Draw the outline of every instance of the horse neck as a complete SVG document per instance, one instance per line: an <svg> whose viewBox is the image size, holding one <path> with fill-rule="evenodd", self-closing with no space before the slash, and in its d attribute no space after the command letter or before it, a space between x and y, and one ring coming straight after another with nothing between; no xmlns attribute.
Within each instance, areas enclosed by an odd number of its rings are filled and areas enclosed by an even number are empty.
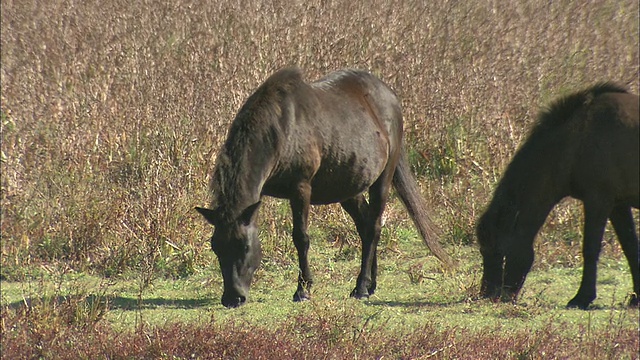
<svg viewBox="0 0 640 360"><path fill-rule="evenodd" d="M524 238L534 238L547 216L554 206L564 197L568 195L569 180L573 150L571 145L561 140L561 134L554 134L555 139L539 142L533 139L524 144L512 160L499 184L490 207L493 213L500 215L502 230Z"/></svg>
<svg viewBox="0 0 640 360"><path fill-rule="evenodd" d="M240 151L236 150L233 154L229 154L229 149L225 148L220 156L212 182L212 188L216 194L215 205L232 216L236 216L249 206L258 202L261 197L262 188L274 166L275 153L265 144L259 141L251 142Z"/></svg>

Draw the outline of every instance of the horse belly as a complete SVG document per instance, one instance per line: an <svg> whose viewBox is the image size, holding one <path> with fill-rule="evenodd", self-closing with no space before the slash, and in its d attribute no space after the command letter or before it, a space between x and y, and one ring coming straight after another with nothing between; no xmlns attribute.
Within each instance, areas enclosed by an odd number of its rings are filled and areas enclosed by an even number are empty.
<svg viewBox="0 0 640 360"><path fill-rule="evenodd" d="M385 142L380 140L369 142L366 149L353 149L349 152L344 152L323 158L321 165L312 180L312 188L311 203L316 204L324 204L340 202L364 192L380 177L388 162L388 150Z"/></svg>

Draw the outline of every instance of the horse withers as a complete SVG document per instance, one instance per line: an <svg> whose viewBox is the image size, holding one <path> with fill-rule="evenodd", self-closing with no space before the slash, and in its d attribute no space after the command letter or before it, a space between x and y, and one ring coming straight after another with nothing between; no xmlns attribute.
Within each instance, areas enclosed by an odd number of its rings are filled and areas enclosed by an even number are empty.
<svg viewBox="0 0 640 360"><path fill-rule="evenodd" d="M300 273L293 301L308 300L313 281L308 261L309 240L307 230L310 205L337 203L351 216L362 241L362 255L360 273L351 296L364 299L375 292L377 267L376 249L381 231L381 219L392 184L410 214L424 241L436 257L448 264L452 262L439 244L415 179L403 151L403 126L400 102L392 90L379 79L365 71L343 70L332 73L313 83L306 83L299 68L285 68L273 74L249 97L232 122L227 138L217 159L210 185L213 195L211 209L196 208L214 228L211 245L218 258L224 282L222 304L227 307L236 307L246 302L252 277L260 263L261 251L256 223L262 196L289 199L293 218L293 240L298 253ZM367 191L370 199L364 199Z"/></svg>
<svg viewBox="0 0 640 360"><path fill-rule="evenodd" d="M582 279L578 292L567 306L586 309L596 297L596 272L603 234L608 219L612 224L630 268L633 282L633 291L630 296L630 305L638 306L639 285L638 240L631 209L639 207L639 97L612 83L603 83L561 98L539 114L537 123L508 166L485 213L481 217L477 226L477 235L483 260L483 275L481 285L481 296L515 302L534 260L533 241L551 209L563 198L569 196L582 201L584 210L583 269Z"/></svg>

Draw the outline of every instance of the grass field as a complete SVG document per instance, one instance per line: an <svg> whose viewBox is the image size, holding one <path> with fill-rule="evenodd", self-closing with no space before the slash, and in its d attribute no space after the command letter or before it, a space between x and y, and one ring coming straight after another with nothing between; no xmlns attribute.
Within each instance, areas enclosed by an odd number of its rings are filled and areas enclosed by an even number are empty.
<svg viewBox="0 0 640 360"><path fill-rule="evenodd" d="M638 5L637 1L432 1L220 1L211 3L134 0L29 2L1 0L1 234L0 283L2 290L1 350L3 358L200 358L310 358L341 359L510 358L521 359L578 358L638 359L638 310L622 306L631 288L629 270L611 229L607 230L599 269L598 298L590 311L565 310L563 306L577 292L581 271L581 206L575 200L565 200L551 213L536 242L536 259L518 306L477 300L481 270L473 229L505 167L527 133L539 109L557 97L604 80L616 81L637 94L640 86ZM217 262L208 245L211 229L192 208L209 204L208 178L231 119L250 93L274 71L289 64L302 67L310 81L340 67L366 68L388 83L403 101L406 140L411 163L442 234L444 248L462 263L456 270L446 273L421 243L401 205L395 199L388 205L381 244L379 291L366 302L347 298L358 272L359 244L355 228L338 206L314 207L311 217L311 262L317 283L310 303L291 303L298 271L287 202L266 198L260 222L264 257L246 306L228 311L219 304L222 284Z"/></svg>
<svg viewBox="0 0 640 360"><path fill-rule="evenodd" d="M222 283L215 266L183 279L156 279L146 288L135 277L113 280L86 274L41 274L28 281L3 283L5 350L10 354L28 354L35 357L54 358L69 356L118 358L122 352L127 357L166 358L209 358L281 358L278 353L289 352L295 358L421 358L431 354L439 358L477 358L483 354L490 358L634 358L637 345L637 311L623 306L629 282L620 279L626 272L626 263L606 257L601 265L599 288L601 296L590 311L566 310L563 305L579 283L580 269L562 268L533 272L518 306L475 300L479 257L467 247L459 255L475 260L473 265L462 267L452 274L438 273L439 264L427 260L419 242L400 244L397 252L388 252L381 259L380 290L367 301L357 301L346 297L352 288L358 264L357 260L338 257L339 251L330 247L320 248L313 257L314 269L319 276L312 301L300 304L290 301L295 286L296 270L293 265L273 265L260 271L248 304L236 310L227 310L219 304ZM425 278L416 277L416 265L425 274Z"/></svg>

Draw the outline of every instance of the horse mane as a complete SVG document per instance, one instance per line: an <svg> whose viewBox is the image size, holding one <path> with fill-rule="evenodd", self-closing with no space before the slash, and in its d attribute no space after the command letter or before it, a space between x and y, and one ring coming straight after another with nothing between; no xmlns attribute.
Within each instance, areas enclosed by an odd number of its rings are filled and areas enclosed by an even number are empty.
<svg viewBox="0 0 640 360"><path fill-rule="evenodd" d="M284 98L299 86L304 83L302 71L296 67L282 69L276 72L257 88L241 107L229 129L226 140L217 158L213 174L210 183L210 188L213 195L212 205L214 209L222 205L231 205L238 200L238 185L249 180L245 178L247 169L242 168L247 165L242 159L251 147L260 144L259 149L265 159L270 155L268 151L277 151L277 143L281 134L282 126L280 122L283 111L282 105Z"/></svg>
<svg viewBox="0 0 640 360"><path fill-rule="evenodd" d="M265 120L274 117L279 118L282 112L281 105L282 100L286 94L290 93L295 87L304 82L302 72L298 67L280 69L271 76L261 85L256 90L246 101L240 109L233 122L228 137L229 141L237 135L245 135L251 136L257 126L260 126ZM236 134L236 132L241 132L240 134Z"/></svg>
<svg viewBox="0 0 640 360"><path fill-rule="evenodd" d="M606 93L628 93L628 90L617 84L610 82L600 82L591 87L578 92L567 95L556 100L541 110L539 114L535 125L532 130L532 133L536 133L543 129L559 125L570 119L575 111L582 106L587 105L595 98L600 95Z"/></svg>

